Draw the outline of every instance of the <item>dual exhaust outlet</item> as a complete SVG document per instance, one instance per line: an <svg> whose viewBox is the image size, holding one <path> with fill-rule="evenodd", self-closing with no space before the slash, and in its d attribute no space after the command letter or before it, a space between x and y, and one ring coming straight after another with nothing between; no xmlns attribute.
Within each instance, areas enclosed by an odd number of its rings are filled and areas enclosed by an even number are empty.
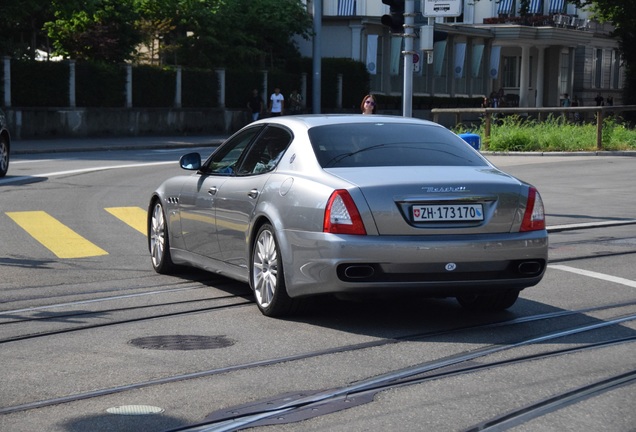
<svg viewBox="0 0 636 432"><path fill-rule="evenodd" d="M376 273L376 269L374 265L370 264L352 264L346 266L343 271L344 277L351 280L360 279L368 279L373 277ZM541 261L531 260L526 261L513 262L511 266L512 273L525 276L534 276L538 275L543 271L544 265Z"/></svg>

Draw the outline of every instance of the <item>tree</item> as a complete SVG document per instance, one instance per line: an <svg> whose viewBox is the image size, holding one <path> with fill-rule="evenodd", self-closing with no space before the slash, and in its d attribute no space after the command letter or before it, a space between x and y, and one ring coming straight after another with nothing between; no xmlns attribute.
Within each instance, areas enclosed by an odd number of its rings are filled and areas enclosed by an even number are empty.
<svg viewBox="0 0 636 432"><path fill-rule="evenodd" d="M280 67L287 59L300 56L292 40L295 35L309 38L313 22L302 0L23 0L0 0L0 50L15 57L24 57L29 50L33 59L35 49L50 38L55 53L67 58L115 63L145 59L153 63L209 68L220 66L250 68Z"/></svg>
<svg viewBox="0 0 636 432"><path fill-rule="evenodd" d="M36 59L36 49L43 49L48 52L48 39L43 29L43 24L53 18L53 10L50 0L1 0L0 5L0 54L7 55L20 59Z"/></svg>
<svg viewBox="0 0 636 432"><path fill-rule="evenodd" d="M158 41L161 63L176 64L206 68L222 66L230 67L259 68L270 67L284 63L285 59L299 55L297 48L293 44L292 39L295 34L308 38L313 23L302 0L137 0L139 12L145 22L145 45L156 46Z"/></svg>
<svg viewBox="0 0 636 432"><path fill-rule="evenodd" d="M136 48L142 40L139 24L140 17L135 6L134 0L53 0L52 5L55 11L55 19L46 23L45 27L57 53L75 59L100 61L110 63L119 63L133 58Z"/></svg>
<svg viewBox="0 0 636 432"><path fill-rule="evenodd" d="M636 46L636 1L616 0L570 0L578 7L583 7L587 6L595 18L602 22L610 22L615 28L613 35L618 38L621 52L625 69L626 83L623 99L625 104L636 104L636 49L633 48Z"/></svg>
<svg viewBox="0 0 636 432"><path fill-rule="evenodd" d="M231 26L236 36L240 36L240 40L235 39L240 48L235 59L243 64L259 68L276 66L278 61L298 55L298 51L292 40L295 34L307 39L311 36L312 20L304 4L299 0L234 0L226 5L227 16L231 21Z"/></svg>

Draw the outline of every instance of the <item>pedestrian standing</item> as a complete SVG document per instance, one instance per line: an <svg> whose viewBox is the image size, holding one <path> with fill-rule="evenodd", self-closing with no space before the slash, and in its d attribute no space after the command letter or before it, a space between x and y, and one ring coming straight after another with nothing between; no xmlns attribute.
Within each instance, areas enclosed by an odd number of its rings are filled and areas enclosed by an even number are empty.
<svg viewBox="0 0 636 432"><path fill-rule="evenodd" d="M252 121L258 120L262 113L264 109L263 105L264 105L262 98L261 98L257 89L253 89L251 97L247 103L247 107L251 114Z"/></svg>
<svg viewBox="0 0 636 432"><path fill-rule="evenodd" d="M376 112L376 101L374 96L370 94L364 97L362 101L360 107L362 115L363 114L375 114Z"/></svg>
<svg viewBox="0 0 636 432"><path fill-rule="evenodd" d="M292 115L293 114L300 114L302 111L302 107L303 107L302 103L303 99L301 94L297 90L293 90L289 97L289 107Z"/></svg>
<svg viewBox="0 0 636 432"><path fill-rule="evenodd" d="M595 99L596 106L603 106L604 104L604 99L601 94L600 91L595 98L594 101Z"/></svg>
<svg viewBox="0 0 636 432"><path fill-rule="evenodd" d="M269 110L268 108L269 113L273 116L280 116L284 114L284 96L280 93L280 88L276 87L273 94L270 97Z"/></svg>
<svg viewBox="0 0 636 432"><path fill-rule="evenodd" d="M571 101L568 93L565 93L562 102L562 106L565 107L570 107L571 105Z"/></svg>

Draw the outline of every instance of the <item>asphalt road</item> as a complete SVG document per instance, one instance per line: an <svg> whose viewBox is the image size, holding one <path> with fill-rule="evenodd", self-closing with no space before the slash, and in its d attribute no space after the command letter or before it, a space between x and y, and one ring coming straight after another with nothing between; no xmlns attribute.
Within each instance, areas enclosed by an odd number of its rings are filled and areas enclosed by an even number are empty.
<svg viewBox="0 0 636 432"><path fill-rule="evenodd" d="M193 269L172 277L153 273L141 224L150 192L164 179L182 172L175 162L184 151L210 152L205 141L161 147L131 143L125 150L109 146L110 150L14 153L9 174L0 184L0 431L171 431L209 418L224 419L211 430L233 430L242 425L277 431L428 430L443 431L488 430L489 425L521 431L575 431L586 430L634 431L636 304L636 249L635 158L604 156L487 156L498 166L540 188L551 232L550 267L541 284L523 291L520 300L507 312L488 315L466 313L453 299L387 298L358 302L318 299L303 315L283 320L268 319L257 312L248 286ZM31 229L47 227L42 235L61 225L69 230L49 248L33 235ZM54 244L74 242L80 245L62 250L88 250L84 256L59 258ZM279 423L269 427L256 421Z"/></svg>

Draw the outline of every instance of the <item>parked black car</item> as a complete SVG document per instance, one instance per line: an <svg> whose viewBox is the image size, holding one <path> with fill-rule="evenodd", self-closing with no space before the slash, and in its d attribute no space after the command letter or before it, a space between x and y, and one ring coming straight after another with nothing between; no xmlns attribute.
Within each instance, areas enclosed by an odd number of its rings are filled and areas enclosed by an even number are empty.
<svg viewBox="0 0 636 432"><path fill-rule="evenodd" d="M10 136L6 122L6 118L3 112L0 110L0 177L4 177L8 171L10 155Z"/></svg>

